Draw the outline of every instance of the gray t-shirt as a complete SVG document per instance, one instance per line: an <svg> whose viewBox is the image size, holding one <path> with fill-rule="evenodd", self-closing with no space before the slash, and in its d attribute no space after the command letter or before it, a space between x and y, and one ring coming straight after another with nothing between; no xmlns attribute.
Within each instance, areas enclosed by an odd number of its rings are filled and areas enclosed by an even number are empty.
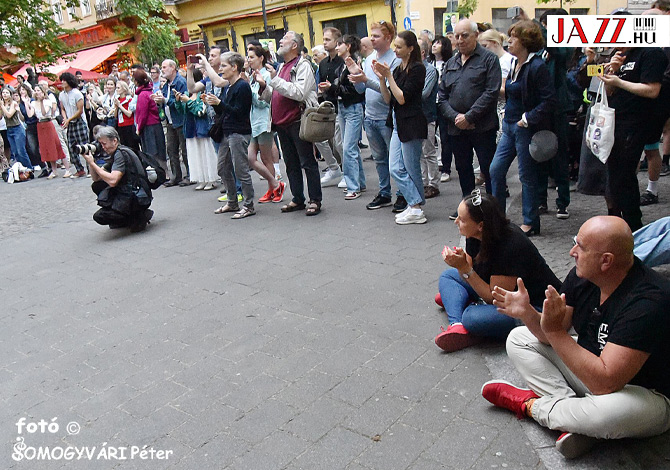
<svg viewBox="0 0 670 470"><path fill-rule="evenodd" d="M59 100L65 111L67 119L73 115L77 112L77 103L84 100L83 94L77 89L73 89L68 92L66 91L62 91L59 96ZM81 113L81 117L86 123L86 117L84 112Z"/></svg>

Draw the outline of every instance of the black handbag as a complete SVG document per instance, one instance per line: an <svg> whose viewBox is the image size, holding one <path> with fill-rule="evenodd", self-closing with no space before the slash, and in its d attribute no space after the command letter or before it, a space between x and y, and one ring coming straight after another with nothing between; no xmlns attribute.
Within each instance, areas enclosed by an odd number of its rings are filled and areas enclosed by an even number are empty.
<svg viewBox="0 0 670 470"><path fill-rule="evenodd" d="M223 122L223 114L217 114L215 118L214 123L209 130L209 135L212 140L216 143L220 143L223 139L223 130L222 126Z"/></svg>

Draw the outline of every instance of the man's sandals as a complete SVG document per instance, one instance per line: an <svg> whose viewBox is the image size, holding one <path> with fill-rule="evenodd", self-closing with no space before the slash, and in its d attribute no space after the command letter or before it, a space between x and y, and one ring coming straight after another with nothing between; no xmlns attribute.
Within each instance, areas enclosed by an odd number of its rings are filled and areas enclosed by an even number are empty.
<svg viewBox="0 0 670 470"><path fill-rule="evenodd" d="M281 212L285 213L294 212L298 211L305 210L305 215L309 216L313 216L319 214L321 210L321 202L313 201L309 201L306 206L304 203L298 204L291 202L281 207Z"/></svg>

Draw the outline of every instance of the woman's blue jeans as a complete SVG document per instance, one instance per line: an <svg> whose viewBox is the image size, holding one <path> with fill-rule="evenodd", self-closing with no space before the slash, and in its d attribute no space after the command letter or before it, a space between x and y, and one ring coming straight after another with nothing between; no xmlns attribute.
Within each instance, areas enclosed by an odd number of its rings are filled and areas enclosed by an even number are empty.
<svg viewBox="0 0 670 470"><path fill-rule="evenodd" d="M16 126L10 127L7 128L7 135L10 146L17 161L29 169L33 169L33 166L27 153L26 146L26 134L24 128L20 125Z"/></svg>
<svg viewBox="0 0 670 470"><path fill-rule="evenodd" d="M530 155L529 147L533 132L527 128L503 121L503 132L490 168L490 172L493 194L498 201L502 210L506 212L506 176L513 160L518 157L519 178L522 185L522 203L523 223L539 230L540 222L538 207L538 169L537 164Z"/></svg>
<svg viewBox="0 0 670 470"><path fill-rule="evenodd" d="M505 339L510 331L521 323L515 319L499 313L494 305L485 304L481 305L473 303L478 300L478 296L474 290L459 274L457 269L449 268L444 271L439 280L439 292L449 320L449 324L462 323L467 331L476 335L501 339Z"/></svg>
<svg viewBox="0 0 670 470"><path fill-rule="evenodd" d="M358 145L359 138L363 125L363 103L356 103L349 106L339 105L338 114L339 124L343 138L343 159L342 163L344 176L348 191L357 192L366 187L365 174L363 170L361 154Z"/></svg>
<svg viewBox="0 0 670 470"><path fill-rule="evenodd" d="M397 185L400 192L410 206L424 204L425 202L423 183L421 172L421 160L423 141L422 139L416 139L403 143L400 140L396 129L394 128L391 138L389 152L389 160L391 173Z"/></svg>

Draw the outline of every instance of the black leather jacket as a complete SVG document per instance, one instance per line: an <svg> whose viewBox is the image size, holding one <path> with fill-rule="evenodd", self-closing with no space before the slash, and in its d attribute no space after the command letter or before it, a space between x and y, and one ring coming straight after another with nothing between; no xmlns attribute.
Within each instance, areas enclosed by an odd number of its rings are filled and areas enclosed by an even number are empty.
<svg viewBox="0 0 670 470"><path fill-rule="evenodd" d="M365 93L359 93L352 82L348 79L349 71L344 62L337 70L337 77L336 81L333 85L335 86L335 93L337 96L339 101L343 106L348 107L357 103L363 103L365 100Z"/></svg>

